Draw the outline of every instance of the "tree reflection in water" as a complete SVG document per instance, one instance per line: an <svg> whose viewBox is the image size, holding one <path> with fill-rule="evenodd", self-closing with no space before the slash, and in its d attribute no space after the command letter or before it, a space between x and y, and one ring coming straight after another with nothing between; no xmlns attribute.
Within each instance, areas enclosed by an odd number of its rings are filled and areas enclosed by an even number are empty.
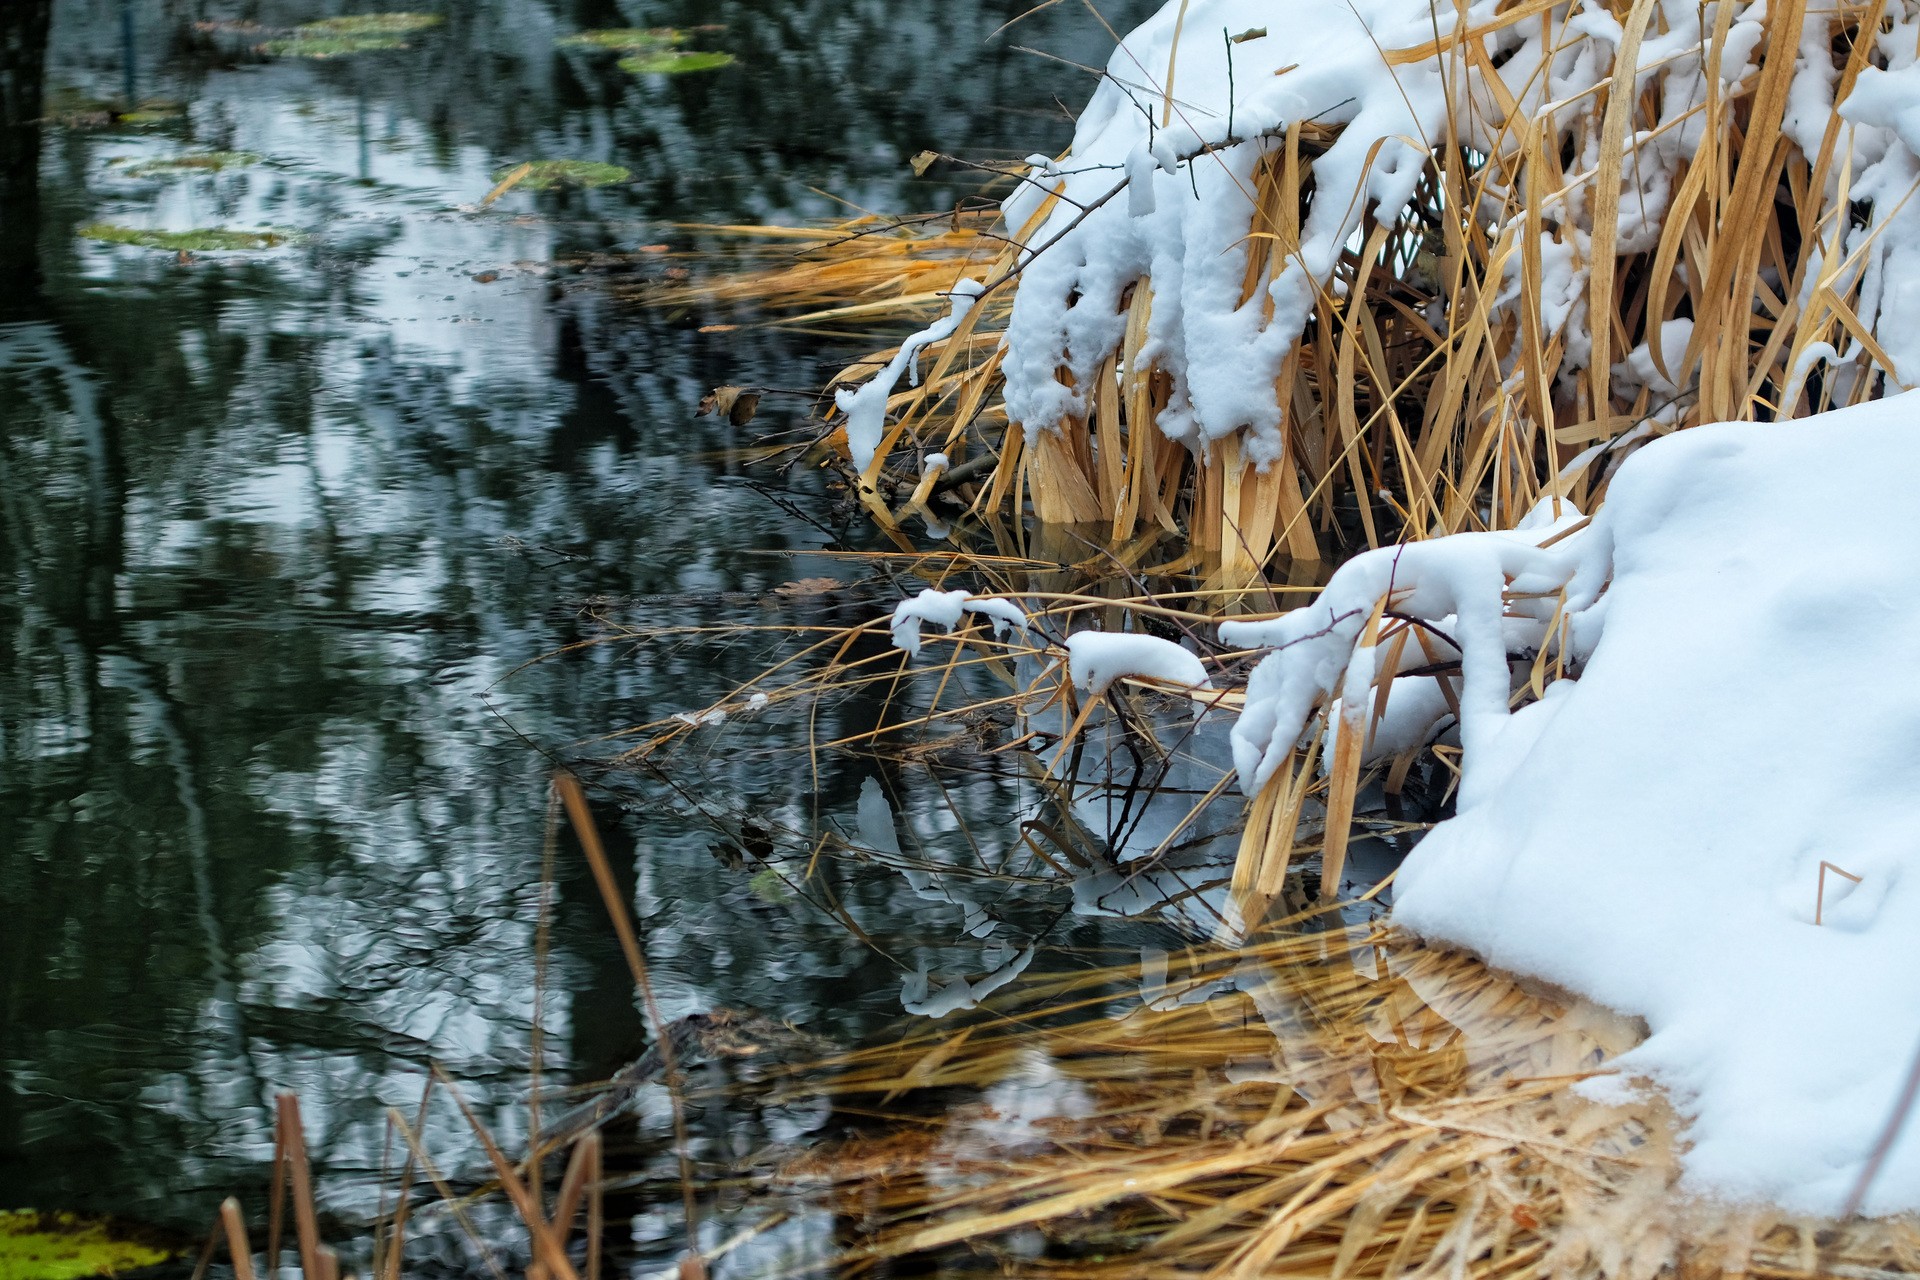
<svg viewBox="0 0 1920 1280"><path fill-rule="evenodd" d="M262 60L228 24L290 25L317 16L317 4L199 0L24 0L0 8L0 574L0 904L0 1200L127 1213L199 1227L215 1197L263 1178L276 1091L302 1092L330 1211L367 1211L388 1105L412 1106L429 1060L442 1062L511 1138L526 1094L548 760L538 753L706 699L754 672L751 654L608 645L518 669L594 632L578 602L617 596L627 618L755 616L773 586L832 568L744 552L819 549L829 505L805 474L784 481L798 506L773 505L750 486L729 428L690 416L700 393L721 380L807 385L851 350L773 331L696 332L680 319L612 303L573 264L617 253L622 270L657 270L638 245L697 246L676 222L782 220L835 213L824 192L900 212L951 205L968 186L913 178L899 158L924 147L1003 157L1061 145L1080 73L984 40L1026 5L1010 0L879 7L849 0L678 2L473 0L408 50L324 62ZM827 919L717 876L699 814L607 801L601 823L647 922L667 1015L742 1003L844 1037L898 1012L899 971ZM606 1076L645 1047L630 985L589 881L563 855L544 1032L552 1067L583 1079ZM604 56L553 47L581 26L711 24L738 66L701 77L626 77ZM304 234L295 246L260 255L174 256L76 238L94 221L144 227L277 226ZM867 769L849 761L812 776L766 776L743 760L727 777L742 804L850 817ZM471 209L501 165L550 155L617 161L634 181L595 192L512 193L490 210ZM1106 34L1065 8L1030 19L1016 38L1086 63L1104 58ZM876 884L858 895L869 932L914 938L933 905ZM249 150L261 163L214 172L135 176L137 164L192 149ZM476 1154L451 1113L435 1121L435 1152L456 1170ZM129 93L184 109L113 124ZM700 1141L734 1140L716 1120Z"/></svg>

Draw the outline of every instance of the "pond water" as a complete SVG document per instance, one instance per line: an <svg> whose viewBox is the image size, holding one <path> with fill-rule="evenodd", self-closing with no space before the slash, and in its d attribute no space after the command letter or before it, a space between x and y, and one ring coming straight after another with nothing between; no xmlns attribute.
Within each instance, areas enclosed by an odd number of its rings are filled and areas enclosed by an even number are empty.
<svg viewBox="0 0 1920 1280"><path fill-rule="evenodd" d="M970 180L913 176L904 159L925 146L990 160L1062 146L1087 76L1011 47L1024 42L1079 62L1102 62L1110 39L1082 8L1058 7L993 40L1021 0L461 0L399 48L325 59L260 54L274 32L343 11L320 0L54 0L42 41L28 1L8 4L10 86L43 74L44 121L8 132L0 261L0 1154L0 1203L105 1211L201 1230L221 1195L260 1187L270 1152L273 1095L292 1088L305 1098L328 1209L351 1217L380 1152L386 1104L410 1106L436 1060L510 1132L526 1097L550 752L715 696L751 667L727 651L598 646L525 665L595 633L584 600L632 620L738 616L778 585L839 572L801 555L867 536L806 472L759 474L742 459L740 433L693 410L713 383L815 386L858 345L749 327L720 332L618 299L614 285L669 275L718 242L685 224L816 220L855 206L892 213L951 206ZM900 971L828 918L720 873L698 816L598 791L601 825L643 916L666 1014L747 1004L842 1039L899 1014ZM646 1046L630 982L586 872L567 845L559 859L548 994L538 1013L549 1070L603 1078ZM630 76L610 54L556 44L583 28L699 26L689 44L733 55L734 65L697 74ZM480 208L499 171L550 157L615 163L631 177L597 190L514 190ZM800 794L851 822L864 773L836 762L815 779L735 769L740 790ZM139 232L271 228L287 242L254 254L110 243L96 226ZM874 892L862 918L875 937L915 934L917 903ZM435 1121L450 1166L468 1150L451 1121ZM171 163L207 151L245 153L220 169ZM1104 6L1116 25L1137 19L1137 4Z"/></svg>

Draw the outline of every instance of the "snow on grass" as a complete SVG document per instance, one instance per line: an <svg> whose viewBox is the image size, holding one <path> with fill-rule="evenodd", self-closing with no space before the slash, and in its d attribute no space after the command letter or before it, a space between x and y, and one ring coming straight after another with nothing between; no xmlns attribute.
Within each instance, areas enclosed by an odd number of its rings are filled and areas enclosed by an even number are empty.
<svg viewBox="0 0 1920 1280"><path fill-rule="evenodd" d="M886 403L902 372L909 373L911 385L918 385L918 355L924 347L945 340L956 331L982 293L980 282L962 278L950 290L951 306L949 315L909 337L880 373L856 389L842 388L836 392L836 405L846 416L846 430L850 454L856 471L864 473L871 463L884 435Z"/></svg>
<svg viewBox="0 0 1920 1280"><path fill-rule="evenodd" d="M1116 680L1124 678L1144 678L1190 688L1211 688L1208 675L1199 658L1176 643L1151 635L1081 631L1066 637L1070 672L1075 684L1098 697Z"/></svg>
<svg viewBox="0 0 1920 1280"><path fill-rule="evenodd" d="M1398 614L1443 619L1461 647L1463 775L1457 816L1437 826L1408 857L1395 888L1397 922L1646 1020L1650 1038L1615 1063L1614 1089L1641 1075L1664 1085L1688 1121L1687 1185L1699 1194L1831 1214L1844 1205L1892 1111L1920 1032L1920 782L1920 685L1908 672L1920 601L1888 568L1920 564L1920 528L1902 504L1869 493L1866 477L1920 473L1920 392L1784 424L1706 426L1654 441L1624 464L1599 515L1544 549L1542 531L1463 535L1366 554L1341 569L1316 603L1273 622L1225 624L1230 642L1274 645L1253 676L1234 744L1243 784L1257 788L1307 727L1310 708L1339 690L1366 627L1383 596ZM1563 587L1569 628L1563 656L1575 677L1548 684L1541 699L1510 713L1507 695L1528 667L1507 658L1544 642ZM1873 1214L1920 1209L1920 1123L1895 1144L1865 1203Z"/></svg>
<svg viewBox="0 0 1920 1280"><path fill-rule="evenodd" d="M922 646L921 625L928 622L951 631L961 622L964 613L971 612L989 619L997 636L1004 636L1010 631L1025 631L1028 625L1027 614L1011 601L989 597L976 597L966 590L943 591L930 587L896 606L889 624L893 645L917 658Z"/></svg>
<svg viewBox="0 0 1920 1280"><path fill-rule="evenodd" d="M1920 164L1920 109L1914 108L1920 12L1892 5L1877 53L1836 113L1843 63L1831 51L1840 10L1808 6L1797 31L1766 33L1769 5L1740 2L1716 30L1716 8L1684 0L1656 0L1635 60L1650 116L1626 119L1620 188L1601 238L1600 148L1614 57L1628 43L1619 18L1600 0L1524 6L1484 0L1437 8L1424 0L1177 0L1130 33L1111 58L1063 159L1037 158L1004 206L1005 226L1027 246L1007 336L1005 399L1010 418L1030 433L1085 419L1098 372L1126 335L1126 291L1145 280L1153 290L1144 357L1172 378L1160 429L1197 450L1242 432L1247 458L1264 466L1282 457L1284 363L1315 316L1348 288L1349 259L1370 226L1403 223L1432 164L1458 165L1456 146L1495 159L1478 223L1503 278L1486 320L1493 330L1539 325L1541 348L1560 344L1555 378L1568 394L1593 357L1587 263L1602 242L1619 258L1654 250L1688 168L1697 168L1709 128L1727 138L1729 93L1751 93L1760 56L1771 46L1794 58L1780 131L1811 165L1837 125L1836 150L1817 170L1822 189L1809 198L1824 237L1799 292L1799 315L1824 314L1821 289L1859 290L1858 319L1879 341L1809 347L1782 402L1795 402L1809 370L1822 361L1857 376L1883 362L1901 386L1920 382L1920 291L1900 283L1920 271L1920 200L1909 200ZM1626 401L1642 386L1669 417L1701 355L1686 316L1653 315L1649 341L1606 357ZM1261 165L1295 146L1312 179L1296 230L1255 209ZM1459 257L1430 224L1427 244L1393 241L1390 269L1413 280ZM1256 243L1279 238L1285 262L1268 280L1248 274ZM1534 195L1522 190L1528 154L1569 159L1546 162Z"/></svg>

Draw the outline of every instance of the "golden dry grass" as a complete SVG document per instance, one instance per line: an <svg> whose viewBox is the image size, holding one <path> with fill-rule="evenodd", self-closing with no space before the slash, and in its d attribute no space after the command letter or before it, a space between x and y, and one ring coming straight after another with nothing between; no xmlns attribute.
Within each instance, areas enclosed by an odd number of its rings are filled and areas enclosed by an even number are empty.
<svg viewBox="0 0 1920 1280"><path fill-rule="evenodd" d="M1192 950L1151 1009L1137 995L1138 965L1033 982L963 1027L935 1027L835 1063L819 1084L845 1112L891 1118L866 1134L788 1161L780 1179L832 1196L838 1212L863 1225L850 1261L976 1252L1021 1275L1068 1277L1878 1275L1920 1271L1920 1227L1908 1218L1834 1227L1767 1211L1694 1204L1679 1192L1674 1117L1655 1095L1604 1105L1572 1090L1638 1039L1638 1029L1601 1009L1524 987L1469 957L1380 931L1285 932L1241 948ZM1181 1004L1224 979L1236 988Z"/></svg>
<svg viewBox="0 0 1920 1280"><path fill-rule="evenodd" d="M858 491L883 526L897 525L912 507L887 498L913 489L921 454L995 458L991 474L958 490L975 514L1030 511L1040 522L1104 527L1115 546L1156 530L1182 534L1230 582L1288 565L1336 561L1360 547L1511 523L1547 494L1593 503L1617 454L1571 461L1652 418L1656 434L1702 422L1795 416L1880 393L1866 361L1891 367L1860 317L1863 244L1848 245L1850 164L1837 115L1811 155L1781 131L1802 25L1825 24L1843 97L1868 65L1885 6L1879 1L1812 8L1798 2L1770 7L1758 72L1666 119L1665 85L1686 59L1653 71L1630 99L1605 78L1560 115L1566 138L1489 88L1491 149L1435 146L1416 202L1397 222L1366 222L1274 386L1288 417L1285 464L1257 470L1230 435L1203 462L1150 425L1171 394L1170 377L1142 353L1155 282L1143 276L1122 298L1127 337L1101 368L1086 417L1008 434L999 398L1000 332L1016 279L1014 251L1038 226L1002 227L983 214L890 228L869 217L806 240L790 229L733 228L744 237L780 236L800 251L796 263L679 290L686 301L757 301L795 313L782 323L926 319L945 308L939 293L962 274L1001 283L933 356L931 376L890 399L891 426ZM1261 162L1253 185L1243 300L1256 298L1295 253L1325 129L1295 125ZM1634 158L1627 139L1666 135L1702 122L1698 147L1673 170L1673 197L1654 241L1642 251L1618 255L1621 166ZM1541 243L1574 235L1550 221L1552 210L1584 210L1593 355L1576 369L1560 334L1543 338ZM1442 48L1387 52L1391 64L1439 56L1451 73L1498 86L1478 41L1441 41ZM1644 387L1616 391L1612 365L1642 342L1680 393L1670 404ZM1549 44L1566 37L1562 10L1511 0L1482 32L1522 22L1545 24ZM1649 30L1651 0L1613 5L1632 46ZM1683 319L1693 324L1678 362L1665 358L1662 327ZM1826 343L1851 353L1845 368L1808 376ZM1739 4L1720 7L1713 42L1721 42ZM841 376L858 381L874 366L863 360ZM1518 306L1494 305L1517 280Z"/></svg>

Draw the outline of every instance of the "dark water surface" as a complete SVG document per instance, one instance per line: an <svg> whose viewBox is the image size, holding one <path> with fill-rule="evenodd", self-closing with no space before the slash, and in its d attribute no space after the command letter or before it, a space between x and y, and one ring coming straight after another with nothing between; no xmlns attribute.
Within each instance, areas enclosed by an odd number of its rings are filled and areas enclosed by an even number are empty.
<svg viewBox="0 0 1920 1280"><path fill-rule="evenodd" d="M271 1096L287 1088L304 1096L332 1213L362 1215L389 1105L412 1106L428 1063L440 1061L510 1137L527 1097L548 760L539 752L703 703L754 670L748 656L668 646L597 647L518 669L591 633L579 603L608 596L632 617L715 616L833 563L760 554L827 547L837 516L814 481L757 474L728 451L740 434L692 413L702 391L723 380L813 386L855 349L751 328L721 333L612 298L609 283L668 269L643 246L699 247L679 223L795 221L837 213L826 192L887 213L949 206L967 187L911 176L903 159L925 146L991 159L1060 148L1088 82L1079 71L1011 50L1010 39L1100 63L1111 41L1080 6L1060 6L989 42L1023 0L418 0L447 21L397 50L322 61L260 57L242 23L281 28L352 9L318 0L55 0L42 48L28 0L3 0L9 94L42 70L46 123L6 133L0 256L0 1204L102 1210L200 1229L222 1194L258 1187L271 1147ZM743 1003L845 1038L899 1013L900 973L829 920L721 872L707 831L682 811L603 802L601 821L642 914L667 1015ZM576 1078L603 1078L646 1044L629 979L571 846L562 850L548 996L539 1016L550 1066ZM636 78L555 39L586 27L698 25L697 45L735 54L736 66L695 76ZM81 238L94 222L143 229L279 227L294 243L259 254L177 253ZM514 192L476 209L500 168L560 156L621 164L633 179L595 192ZM740 790L852 816L863 777L837 764L818 780L735 769ZM876 889L861 906L869 931L913 936L929 904ZM258 161L212 173L141 167L205 149L252 152ZM471 1167L472 1143L444 1116L430 1136L450 1168Z"/></svg>

